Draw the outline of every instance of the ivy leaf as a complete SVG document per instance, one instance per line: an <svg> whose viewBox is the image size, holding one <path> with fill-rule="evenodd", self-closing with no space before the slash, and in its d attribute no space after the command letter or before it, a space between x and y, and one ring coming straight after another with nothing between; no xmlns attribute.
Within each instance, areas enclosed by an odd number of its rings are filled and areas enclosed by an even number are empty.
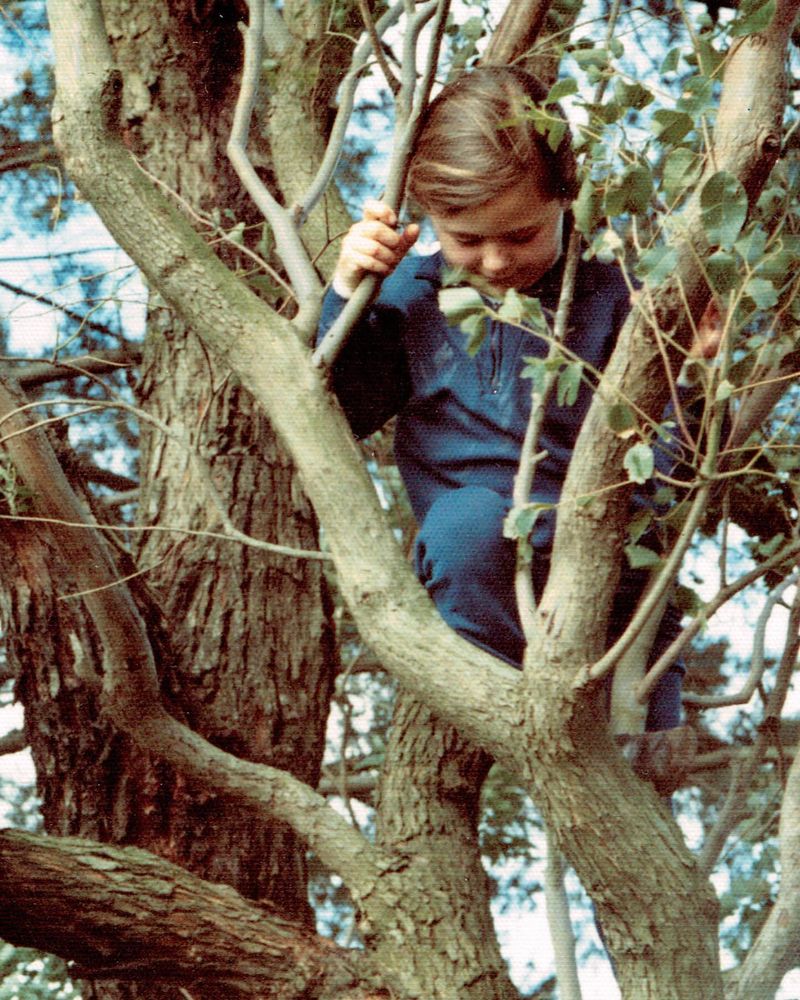
<svg viewBox="0 0 800 1000"><path fill-rule="evenodd" d="M700 195L702 219L705 230L711 244L727 249L732 248L740 232L746 218L748 206L746 192L737 178L725 171L718 171L704 185Z"/></svg>
<svg viewBox="0 0 800 1000"><path fill-rule="evenodd" d="M600 195L590 175L588 173L582 182L578 196L572 207L573 215L577 230L588 237L602 217Z"/></svg>
<svg viewBox="0 0 800 1000"><path fill-rule="evenodd" d="M658 109L653 114L653 126L654 132L659 141L668 145L677 145L694 127L694 121L691 115L684 112L667 109Z"/></svg>
<svg viewBox="0 0 800 1000"><path fill-rule="evenodd" d="M439 306L449 325L456 326L469 316L477 312L483 313L485 309L485 304L479 292L474 287L466 286L454 288L444 288L439 291L438 300Z"/></svg>
<svg viewBox="0 0 800 1000"><path fill-rule="evenodd" d="M648 481L654 474L654 456L651 446L643 442L639 442L630 448L624 457L623 465L628 474L630 480L641 485Z"/></svg>
<svg viewBox="0 0 800 1000"><path fill-rule="evenodd" d="M724 295L738 286L739 282L739 273L737 261L733 254L723 250L718 250L706 261L706 270L711 284L717 293Z"/></svg>
<svg viewBox="0 0 800 1000"><path fill-rule="evenodd" d="M559 406L572 406L576 402L581 383L581 378L583 367L582 362L576 361L565 365L561 370L558 376L557 387L557 401Z"/></svg>
<svg viewBox="0 0 800 1000"><path fill-rule="evenodd" d="M555 503L536 502L512 508L506 517L503 524L503 537L511 539L524 539L529 537L539 517L544 511L554 509Z"/></svg>
<svg viewBox="0 0 800 1000"><path fill-rule="evenodd" d="M762 32L768 28L774 17L776 6L775 0L742 0L737 17L730 30L731 36L736 37Z"/></svg>

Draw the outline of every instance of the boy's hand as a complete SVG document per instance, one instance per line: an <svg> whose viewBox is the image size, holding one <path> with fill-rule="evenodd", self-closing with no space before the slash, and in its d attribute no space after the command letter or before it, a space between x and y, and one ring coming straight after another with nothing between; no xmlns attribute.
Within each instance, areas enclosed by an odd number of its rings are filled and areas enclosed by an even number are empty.
<svg viewBox="0 0 800 1000"><path fill-rule="evenodd" d="M369 199L364 205L362 220L354 224L344 238L333 280L334 289L344 297L350 297L366 274L374 274L385 277L391 273L419 236L419 226L411 223L402 231L397 231L397 217L394 211L385 203Z"/></svg>

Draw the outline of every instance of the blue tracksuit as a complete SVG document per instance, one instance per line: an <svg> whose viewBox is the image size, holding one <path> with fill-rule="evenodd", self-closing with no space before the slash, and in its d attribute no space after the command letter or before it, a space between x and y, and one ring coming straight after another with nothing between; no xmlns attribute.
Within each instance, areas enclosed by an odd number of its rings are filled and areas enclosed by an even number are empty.
<svg viewBox="0 0 800 1000"><path fill-rule="evenodd" d="M475 357L467 355L465 335L446 321L438 306L442 257L408 256L384 283L379 296L356 327L333 368L333 386L356 434L364 437L397 413L394 454L420 528L416 545L416 569L446 621L464 637L519 666L524 646L513 594L515 544L502 537L502 521L510 505L513 484L530 410L530 381L519 377L526 357L545 357L549 347L540 337L501 322L487 320L487 333ZM591 366L602 371L610 356L618 331L629 310L629 290L617 266L594 260L580 262L565 345ZM532 501L557 503L579 430L591 402L592 390L583 384L573 406L559 406L554 396L549 402L538 445L548 456L537 466ZM651 700L649 728L666 728L679 724L681 670L671 671ZM534 581L539 591L545 579L555 520L553 510L540 517L533 532ZM563 265L561 261L526 293L538 298L547 316L556 309ZM627 585L616 601L613 629L619 631L631 613L644 581L627 573ZM342 307L343 300L331 290L324 301L320 331L323 335ZM657 647L661 651L674 635L678 615L667 615Z"/></svg>

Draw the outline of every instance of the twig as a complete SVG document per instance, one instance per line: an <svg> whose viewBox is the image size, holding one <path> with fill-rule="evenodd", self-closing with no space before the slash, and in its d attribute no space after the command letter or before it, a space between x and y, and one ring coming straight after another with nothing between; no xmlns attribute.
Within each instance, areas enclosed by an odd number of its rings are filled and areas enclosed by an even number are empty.
<svg viewBox="0 0 800 1000"><path fill-rule="evenodd" d="M16 729L7 733L0 737L0 756L8 755L20 752L28 747L28 739L22 729Z"/></svg>
<svg viewBox="0 0 800 1000"><path fill-rule="evenodd" d="M547 371L544 387L540 393L533 384L531 395L531 409L521 450L519 466L514 481L512 496L514 507L520 507L530 502L536 467L547 452L535 453L549 399L557 380L557 371ZM574 231L571 235L567 251L561 288L547 360L560 356L560 345L564 338L570 306L573 298L580 248L580 234ZM517 566L514 583L519 614L524 636L530 642L538 625L536 613L536 601L530 564L526 556L527 537L517 542Z"/></svg>
<svg viewBox="0 0 800 1000"><path fill-rule="evenodd" d="M403 73L401 90L395 103L397 120L386 188L383 200L398 213L400 206L409 162L412 154L420 117L428 99L434 76L434 72L449 7L449 0L437 0L435 6L427 5L414 15L414 2L406 0L406 5L411 8L410 23L406 32L402 67ZM320 368L332 365L345 343L351 331L380 286L380 277L366 274L323 339L313 356L313 363ZM431 42L423 78L415 94L416 50L420 32L430 18L434 17Z"/></svg>
<svg viewBox="0 0 800 1000"><path fill-rule="evenodd" d="M725 695L710 695L690 694L684 695L684 702L703 708L713 708L747 704L758 687L766 667L765 654L765 638L767 625L775 607L781 600L784 593L791 586L796 584L800 578L800 568L789 575L769 594L759 617L754 631L753 650L747 679L739 691Z"/></svg>
<svg viewBox="0 0 800 1000"><path fill-rule="evenodd" d="M387 84L393 95L397 96L401 87L400 81L396 77L387 62L380 38L366 0L358 0L360 13L366 30L370 40L375 57L382 72Z"/></svg>
<svg viewBox="0 0 800 1000"><path fill-rule="evenodd" d="M227 154L238 176L271 227L276 243L276 248L286 270L298 301L301 305L319 298L322 292L322 286L289 212L278 203L261 180L250 162L246 149L251 119L259 84L264 30L264 0L249 0L249 24L243 29L244 43L244 59L240 89L236 105L231 133L227 146Z"/></svg>
<svg viewBox="0 0 800 1000"><path fill-rule="evenodd" d="M343 146L347 128L353 109L355 92L363 69L373 46L370 37L366 36L355 46L350 67L339 88L338 109L321 164L304 197L292 207L292 213L298 225L303 224L328 187L335 172ZM403 0L399 0L382 15L374 26L379 37L401 17L405 6ZM421 10L430 10L431 14L435 11L436 0L430 0Z"/></svg>
<svg viewBox="0 0 800 1000"><path fill-rule="evenodd" d="M743 796L739 793L749 787L763 759L770 742L775 738L777 727L789 689L800 649L800 588L797 588L789 616L786 632L786 642L777 672L774 686L768 698L763 720L759 727L758 734L747 759L742 763L740 772L735 774L725 805L714 827L707 837L698 859L698 866L702 874L710 874L724 846L728 836L738 820Z"/></svg>

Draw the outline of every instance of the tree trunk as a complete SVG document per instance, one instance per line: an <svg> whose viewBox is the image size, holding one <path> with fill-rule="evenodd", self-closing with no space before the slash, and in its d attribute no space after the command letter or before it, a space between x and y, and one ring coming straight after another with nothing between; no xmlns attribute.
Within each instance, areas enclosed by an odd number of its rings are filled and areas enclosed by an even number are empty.
<svg viewBox="0 0 800 1000"><path fill-rule="evenodd" d="M247 898L272 900L286 919L313 924L307 896L305 849L288 827L264 824L218 795L200 792L174 771L118 734L99 714L94 680L101 671L99 646L81 602L61 599L71 576L43 534L16 526L3 532L3 563L18 567L3 608L10 660L21 665L20 687L48 832L142 846L212 881L229 883ZM333 644L322 564L278 555L224 541L164 532L144 533L135 549L135 566L123 558L119 575L138 570L147 574L132 583L158 655L163 693L174 714L217 745L248 760L275 764L314 786L318 779L333 671ZM205 465L222 506L238 528L258 538L302 549L316 549L316 523L289 461L243 388L217 370L198 340L165 306L151 307L139 392L142 408L185 440L178 442L142 420L140 524L199 529L219 528L219 515L193 450ZM222 228L259 221L224 155L237 85L242 42L237 23L247 9L232 3L130 4L122 0L105 3L108 29L125 79L126 141L142 164L196 212L231 211ZM170 998L182 996L174 985L142 987L101 982L86 996ZM225 257L235 267L235 249Z"/></svg>

